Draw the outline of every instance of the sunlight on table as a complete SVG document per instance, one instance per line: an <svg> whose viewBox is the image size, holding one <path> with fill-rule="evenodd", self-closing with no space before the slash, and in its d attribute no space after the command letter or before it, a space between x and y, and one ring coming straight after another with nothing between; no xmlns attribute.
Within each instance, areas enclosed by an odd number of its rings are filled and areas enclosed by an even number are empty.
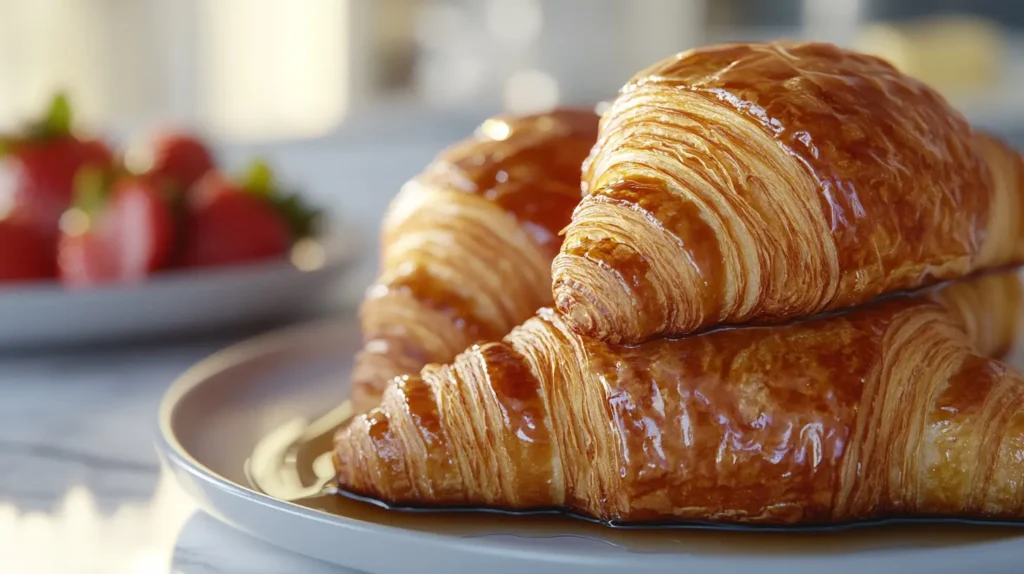
<svg viewBox="0 0 1024 574"><path fill-rule="evenodd" d="M71 487L53 513L31 512L24 513L10 503L0 503L0 571L21 574L65 573L144 574L164 574L170 571L171 561L178 535L196 507L165 472L160 479L153 496L149 501L125 503L110 515L99 512L92 492L80 486Z"/></svg>

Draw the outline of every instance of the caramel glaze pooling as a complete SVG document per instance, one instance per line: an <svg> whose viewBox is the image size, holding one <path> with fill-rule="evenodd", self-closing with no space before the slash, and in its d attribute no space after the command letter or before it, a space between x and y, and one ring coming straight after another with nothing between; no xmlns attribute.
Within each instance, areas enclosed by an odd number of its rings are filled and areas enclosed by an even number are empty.
<svg viewBox="0 0 1024 574"><path fill-rule="evenodd" d="M865 302L882 293L916 287L983 268L1021 261L1024 238L1016 218L999 216L1019 213L1022 189L1019 154L988 136L979 136L937 93L878 59L825 44L749 44L712 47L681 53L642 71L628 83L602 119L599 138L584 170L585 197L575 212L553 270L555 304L578 331L612 342L636 343L659 335L683 334L723 323L781 320Z"/></svg>
<svg viewBox="0 0 1024 574"><path fill-rule="evenodd" d="M832 523L897 516L942 516L1024 519L1024 379L984 354L1009 348L1020 311L1020 285L1013 275L989 276L928 295L895 298L866 307L783 326L724 329L681 339L660 339L637 346L615 346L573 332L559 314L544 309L500 342L474 346L446 366L429 366L419 375L405 377L385 392L382 406L356 419L337 436L335 459L341 488L396 504L427 506L467 505L520 509L563 507L603 519L622 521L703 520L737 523L788 524Z"/></svg>
<svg viewBox="0 0 1024 574"><path fill-rule="evenodd" d="M550 266L561 245L560 231L568 222L580 198L580 167L596 139L598 117L590 110L558 110L544 115L498 117L485 122L473 137L446 150L416 178L407 184L392 204L384 222L382 274L368 292L361 310L365 347L358 357L353 379L355 407L362 412L377 405L384 386L395 376L417 372L429 362L446 362L475 341L498 339L541 307L551 304Z"/></svg>

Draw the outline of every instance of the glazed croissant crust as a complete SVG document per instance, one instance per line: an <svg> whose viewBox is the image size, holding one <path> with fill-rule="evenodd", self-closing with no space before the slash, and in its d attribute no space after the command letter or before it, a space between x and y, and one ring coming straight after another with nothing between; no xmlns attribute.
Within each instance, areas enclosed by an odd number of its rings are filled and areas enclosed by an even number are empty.
<svg viewBox="0 0 1024 574"><path fill-rule="evenodd" d="M558 314L545 309L499 342L474 346L446 366L427 366L420 375L403 377L385 391L382 406L354 419L338 436L334 459L342 489L399 505L431 506L462 505L522 509L561 507L612 522L702 520L734 523L823 524L897 516L962 516L1024 519L1024 379L987 355L1005 351L1016 331L1021 292L1017 277L1002 274L966 282L926 295L894 298L851 311L780 326L725 329L680 339L660 339L637 346L614 346L574 332Z"/></svg>
<svg viewBox="0 0 1024 574"><path fill-rule="evenodd" d="M1024 185L1020 154L991 137L977 134L937 93L876 58L822 44L749 44L712 47L685 52L642 71L628 83L602 119L598 141L584 171L585 196L575 212L552 271L555 306L577 331L614 343L635 343L661 335L680 335L723 323L770 322L866 302L876 296L1023 260L1022 196Z"/></svg>
<svg viewBox="0 0 1024 574"><path fill-rule="evenodd" d="M357 358L353 379L355 408L362 412L376 405L385 386L394 376L417 372L429 362L447 362L473 342L498 339L541 307L551 304L550 265L562 242L558 232L567 224L580 196L580 166L596 139L598 117L590 110L564 110L534 116L493 118L483 123L475 136L446 150L416 178L405 185L390 207L383 224L382 273L360 307L365 346Z"/></svg>

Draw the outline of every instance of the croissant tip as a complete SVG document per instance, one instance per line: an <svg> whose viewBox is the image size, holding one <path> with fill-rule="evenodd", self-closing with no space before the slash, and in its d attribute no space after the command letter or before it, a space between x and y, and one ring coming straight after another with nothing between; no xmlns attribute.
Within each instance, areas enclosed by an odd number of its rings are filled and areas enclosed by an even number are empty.
<svg viewBox="0 0 1024 574"><path fill-rule="evenodd" d="M632 299L632 295L614 272L589 259L570 256L560 255L556 263L556 273L553 285L553 295L555 307L573 331L609 342L616 343L621 336L620 329L630 329L636 320L636 314L631 306L618 304ZM611 301L598 294L615 294Z"/></svg>
<svg viewBox="0 0 1024 574"><path fill-rule="evenodd" d="M566 320L572 324L575 330L586 333L592 332L595 328L595 323L592 317L582 305L577 304L576 299L572 293L558 292L555 298L555 306L557 310L563 317Z"/></svg>
<svg viewBox="0 0 1024 574"><path fill-rule="evenodd" d="M378 497L382 494L377 490L378 482L373 479L372 464L368 457L374 457L370 436L371 418L379 409L370 409L368 413L358 414L346 425L337 432L334 438L334 448L332 454L336 481L339 488L346 491L366 496ZM369 452L364 452L364 448L370 448Z"/></svg>
<svg viewBox="0 0 1024 574"><path fill-rule="evenodd" d="M344 488L352 483L354 476L354 466L353 461L355 457L351 434L351 429L363 415L357 415L353 420L335 433L334 440L334 448L332 452L332 461L334 466L335 478L339 486Z"/></svg>

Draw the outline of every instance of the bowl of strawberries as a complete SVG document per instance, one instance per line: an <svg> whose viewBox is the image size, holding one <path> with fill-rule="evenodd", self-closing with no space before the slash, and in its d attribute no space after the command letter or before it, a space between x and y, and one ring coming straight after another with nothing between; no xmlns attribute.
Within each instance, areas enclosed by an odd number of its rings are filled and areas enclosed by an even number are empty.
<svg viewBox="0 0 1024 574"><path fill-rule="evenodd" d="M68 99L58 94L45 115L14 134L0 139L0 348L90 342L206 330L271 320L292 312L323 295L337 279L353 253L348 244L325 226L321 212L308 205L303 196L280 185L268 163L256 160L241 174L228 174L219 168L215 155L201 138L182 130L159 133L131 153L128 162L107 143L75 133Z"/></svg>

